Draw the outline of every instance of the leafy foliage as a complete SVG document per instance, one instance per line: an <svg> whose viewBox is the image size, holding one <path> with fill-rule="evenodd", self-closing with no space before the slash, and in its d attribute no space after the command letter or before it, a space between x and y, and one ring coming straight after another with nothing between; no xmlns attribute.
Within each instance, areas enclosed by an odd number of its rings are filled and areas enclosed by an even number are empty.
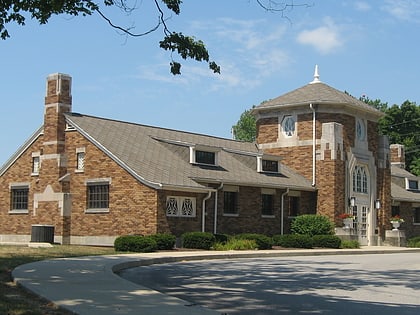
<svg viewBox="0 0 420 315"><path fill-rule="evenodd" d="M294 219L291 225L291 230L292 234L297 234L313 236L316 235L334 235L334 224L330 221L328 217L319 215L306 214L308 215L300 215Z"/></svg>
<svg viewBox="0 0 420 315"><path fill-rule="evenodd" d="M114 247L116 251L143 252L151 252L156 251L158 247L156 241L150 236L129 235L117 237L114 243Z"/></svg>
<svg viewBox="0 0 420 315"><path fill-rule="evenodd" d="M234 136L235 139L248 142L252 142L256 140L257 129L256 128L256 120L254 116L252 114L252 109L248 109L250 110L245 110L241 115L236 125L232 126L232 129ZM255 107L254 105L253 108Z"/></svg>
<svg viewBox="0 0 420 315"><path fill-rule="evenodd" d="M253 250L257 248L257 244L255 240L243 239L239 239L233 238L231 239L225 243L220 243L218 242L214 244L213 249L216 250L224 251L231 250Z"/></svg>
<svg viewBox="0 0 420 315"><path fill-rule="evenodd" d="M176 242L176 238L175 236L170 234L166 234L162 233L163 234L157 234L151 235L151 239L152 238L156 241L157 245L157 250L170 250L174 248Z"/></svg>
<svg viewBox="0 0 420 315"><path fill-rule="evenodd" d="M414 237L407 240L407 247L416 248L420 248L420 236L416 236L418 237Z"/></svg>
<svg viewBox="0 0 420 315"><path fill-rule="evenodd" d="M305 248L309 249L313 247L313 241L311 236L302 234L286 234L284 235L277 235L273 236L273 242L275 246L280 246L286 248Z"/></svg>
<svg viewBox="0 0 420 315"><path fill-rule="evenodd" d="M340 247L344 249L355 249L360 248L360 243L356 240L342 240L341 245Z"/></svg>
<svg viewBox="0 0 420 315"><path fill-rule="evenodd" d="M6 26L13 22L23 26L29 13L30 18L36 20L41 24L46 24L50 19L54 15L66 14L72 16L87 16L96 13L100 15L110 26L129 36L138 37L147 35L162 27L164 34L164 38L160 43L160 47L165 50L176 53L183 59L192 59L200 62L204 61L208 63L210 69L215 73L220 73L220 67L214 61L210 61L208 51L204 44L201 40L197 40L190 36L186 36L179 32L170 31L166 23L167 19L164 11L158 1L154 0L155 6L159 16L158 23L146 31L141 33L134 33L131 27L124 27L114 24L103 12L101 7L114 7L122 11L123 14L129 14L136 9L136 1L131 2L128 0L103 0L102 2L89 0L42 0L27 1L15 0L0 1L0 39L8 39L10 35ZM181 11L182 0L161 0L169 11L179 15ZM181 64L173 59L170 63L170 72L175 75L181 73Z"/></svg>
<svg viewBox="0 0 420 315"><path fill-rule="evenodd" d="M312 238L314 247L327 248L333 248L337 249L341 247L341 240L338 236L332 235L314 235Z"/></svg>
<svg viewBox="0 0 420 315"><path fill-rule="evenodd" d="M272 239L269 237L265 235L261 234L247 233L242 233L244 234L239 234L234 237L235 239L239 239L254 240L256 243L258 249L262 250L267 249L271 249L272 247Z"/></svg>
<svg viewBox="0 0 420 315"><path fill-rule="evenodd" d="M182 235L182 246L186 248L196 249L200 249L209 250L214 244L216 240L215 236L213 234L205 232L187 232Z"/></svg>

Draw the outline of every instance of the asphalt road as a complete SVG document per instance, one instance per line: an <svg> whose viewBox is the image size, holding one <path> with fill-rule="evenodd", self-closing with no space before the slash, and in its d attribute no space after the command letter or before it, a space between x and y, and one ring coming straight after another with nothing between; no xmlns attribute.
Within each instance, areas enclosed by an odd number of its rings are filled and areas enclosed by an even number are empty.
<svg viewBox="0 0 420 315"><path fill-rule="evenodd" d="M393 254L293 257L284 257L261 259L217 260L191 262L182 262L160 265L145 266L124 270L120 274L123 278L175 297L219 311L225 314L257 315L262 314L393 314L420 314L420 253Z"/></svg>

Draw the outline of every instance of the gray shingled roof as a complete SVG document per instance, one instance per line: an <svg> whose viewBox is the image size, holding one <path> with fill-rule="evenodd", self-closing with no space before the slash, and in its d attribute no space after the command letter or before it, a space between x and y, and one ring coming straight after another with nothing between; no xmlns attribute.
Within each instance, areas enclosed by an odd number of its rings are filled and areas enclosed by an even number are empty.
<svg viewBox="0 0 420 315"><path fill-rule="evenodd" d="M274 108L290 107L313 103L314 104L343 105L352 107L378 115L379 117L383 115L380 111L353 97L326 84L321 82L311 83L270 100L262 103L255 108L257 110L266 110Z"/></svg>
<svg viewBox="0 0 420 315"><path fill-rule="evenodd" d="M66 114L67 122L137 178L146 184L153 187L174 188L204 189L207 183L219 183L263 187L289 188L304 190L314 190L308 180L292 171L284 165L280 166L281 175L269 175L257 172L257 155L261 154L255 143L250 143L180 131L148 126L78 114ZM189 162L190 146L199 145L215 148L219 153L219 167L206 167L194 165Z"/></svg>

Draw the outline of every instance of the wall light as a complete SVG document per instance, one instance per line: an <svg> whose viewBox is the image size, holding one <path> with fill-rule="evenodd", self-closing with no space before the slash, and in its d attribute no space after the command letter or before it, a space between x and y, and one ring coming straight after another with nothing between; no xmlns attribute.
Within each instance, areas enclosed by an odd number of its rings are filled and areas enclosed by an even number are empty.
<svg viewBox="0 0 420 315"><path fill-rule="evenodd" d="M378 198L375 202L375 209L377 209L377 210L381 208L381 202Z"/></svg>
<svg viewBox="0 0 420 315"><path fill-rule="evenodd" d="M356 197L352 196L352 198L351 196L349 202L351 207L355 207L356 203Z"/></svg>

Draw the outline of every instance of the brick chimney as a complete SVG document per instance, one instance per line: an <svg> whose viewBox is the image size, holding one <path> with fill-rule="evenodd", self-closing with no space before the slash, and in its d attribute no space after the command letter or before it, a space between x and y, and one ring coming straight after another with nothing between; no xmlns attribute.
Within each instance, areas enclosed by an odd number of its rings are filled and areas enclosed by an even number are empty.
<svg viewBox="0 0 420 315"><path fill-rule="evenodd" d="M397 166L404 169L405 167L405 154L404 145L398 144L391 144L390 147L390 153L391 161L391 165Z"/></svg>
<svg viewBox="0 0 420 315"><path fill-rule="evenodd" d="M43 146L44 151L43 154L59 154L64 152L65 129L66 127L64 113L71 112L72 103L71 88L71 77L65 74L58 73L52 74L47 77L47 82L45 102L44 121L44 141Z"/></svg>

